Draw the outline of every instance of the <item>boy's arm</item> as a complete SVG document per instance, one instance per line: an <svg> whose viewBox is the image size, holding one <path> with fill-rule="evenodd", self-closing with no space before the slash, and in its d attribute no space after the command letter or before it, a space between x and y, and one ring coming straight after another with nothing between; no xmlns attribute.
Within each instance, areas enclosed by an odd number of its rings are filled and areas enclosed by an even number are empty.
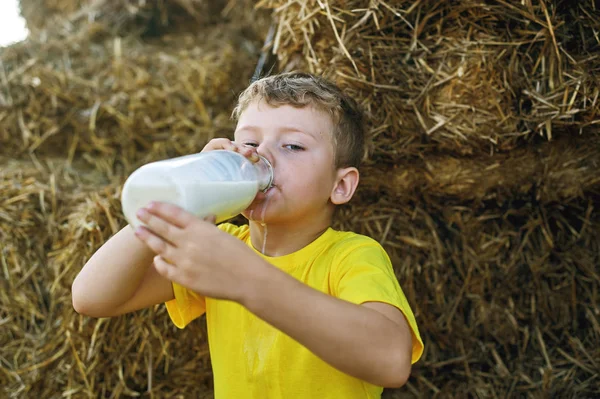
<svg viewBox="0 0 600 399"><path fill-rule="evenodd" d="M241 301L251 312L296 340L322 359L341 371L378 386L397 387L404 385L411 372L412 336L409 326L400 310L388 304L372 302L360 306L328 295L309 287L269 264L257 264L252 270L258 271L252 284L245 284L246 291ZM267 263L260 258L255 258L254 262Z"/></svg>
<svg viewBox="0 0 600 399"><path fill-rule="evenodd" d="M169 301L174 298L172 283L157 272L153 263L153 258L156 254L134 235L134 231L130 226L126 226L111 238L90 258L74 281L72 287L72 300L75 310L79 313L95 317L110 317L115 316ZM258 157L254 148L241 145L224 138L212 139L203 149L203 152L223 149L238 152L252 160L257 161Z"/></svg>
<svg viewBox="0 0 600 399"><path fill-rule="evenodd" d="M153 265L154 252L146 246L143 242L136 238L133 230L130 226L126 226L106 242L88 261L75 279L72 286L72 300L75 310L79 313L94 317L111 317L165 302L174 298L171 282L160 275Z"/></svg>

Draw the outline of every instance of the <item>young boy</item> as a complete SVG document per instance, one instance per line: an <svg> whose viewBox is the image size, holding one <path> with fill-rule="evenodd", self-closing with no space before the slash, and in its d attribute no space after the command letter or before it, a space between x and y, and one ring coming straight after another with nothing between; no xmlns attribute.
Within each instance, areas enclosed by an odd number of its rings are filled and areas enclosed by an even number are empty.
<svg viewBox="0 0 600 399"><path fill-rule="evenodd" d="M73 305L77 312L95 317L111 317L165 302L172 321L181 329L205 312L207 324L216 398L320 398L379 398L384 387L400 387L408 380L412 365L421 355L423 346L413 314L398 283L385 250L373 239L353 233L336 231L330 228L335 207L351 200L359 181L358 166L364 151L363 117L355 102L326 80L309 74L289 73L265 78L251 84L241 95L233 115L238 119L234 142L224 139L212 140L202 151L221 149L237 151L254 160L259 154L267 158L274 168L274 185L266 193L261 193L243 214L249 221L249 225L237 226L227 223L215 227L213 218L200 219L176 206L164 203L153 203L138 212L138 218L148 226L135 231L127 225L92 256L73 283Z"/></svg>

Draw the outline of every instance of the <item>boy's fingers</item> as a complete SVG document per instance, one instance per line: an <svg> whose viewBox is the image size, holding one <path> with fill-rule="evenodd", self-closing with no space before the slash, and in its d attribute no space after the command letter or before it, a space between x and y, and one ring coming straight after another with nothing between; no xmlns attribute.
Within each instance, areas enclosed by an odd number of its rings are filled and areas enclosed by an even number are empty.
<svg viewBox="0 0 600 399"><path fill-rule="evenodd" d="M157 272L167 279L173 281L176 279L177 267L167 261L161 256L155 256L153 261L155 269L157 270Z"/></svg>
<svg viewBox="0 0 600 399"><path fill-rule="evenodd" d="M225 150L235 151L236 149L235 145L231 142L231 140L224 138L220 138L218 139L214 139L209 142L203 149L202 152L216 150L224 149Z"/></svg>
<svg viewBox="0 0 600 399"><path fill-rule="evenodd" d="M256 147L248 145L236 143L238 150L238 152L254 162L257 162L259 159Z"/></svg>
<svg viewBox="0 0 600 399"><path fill-rule="evenodd" d="M247 157L249 159L254 162L257 162L259 159L258 154L255 147L244 147L243 151L243 155Z"/></svg>
<svg viewBox="0 0 600 399"><path fill-rule="evenodd" d="M223 149L231 151L236 151L238 150L238 146L233 142L227 139L226 138L226 142L224 142L223 147Z"/></svg>
<svg viewBox="0 0 600 399"><path fill-rule="evenodd" d="M215 150L227 150L237 152L245 156L254 162L258 162L259 158L255 147L243 144L237 143L226 138L221 138L217 139L213 139L203 148L202 152L210 151Z"/></svg>
<svg viewBox="0 0 600 399"><path fill-rule="evenodd" d="M167 222L160 217L154 215L149 212L145 209L141 207L136 214L137 218L145 223L145 224L151 231L173 243L175 243L176 239L181 231L182 230L173 224Z"/></svg>
<svg viewBox="0 0 600 399"><path fill-rule="evenodd" d="M146 206L146 210L151 214L163 219L167 222L181 229L186 228L194 219L194 215L187 212L179 206L163 202L151 202Z"/></svg>

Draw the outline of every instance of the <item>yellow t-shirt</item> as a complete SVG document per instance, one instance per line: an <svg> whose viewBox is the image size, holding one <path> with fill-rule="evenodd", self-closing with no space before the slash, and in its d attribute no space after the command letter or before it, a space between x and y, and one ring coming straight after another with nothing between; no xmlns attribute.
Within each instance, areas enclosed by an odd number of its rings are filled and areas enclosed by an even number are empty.
<svg viewBox="0 0 600 399"><path fill-rule="evenodd" d="M235 302L204 297L174 283L175 299L166 303L167 310L176 327L183 328L194 319L206 312L209 345L214 377L214 391L216 399L329 399L363 399L380 398L383 389L345 374L326 363L296 341L263 321ZM380 244L371 238L353 233L336 231L330 228L312 243L294 253L278 257L266 257L252 247L248 225L238 226L225 223L218 227L243 241L259 255L272 264L313 288L336 297L358 304L374 301L388 303L400 309L405 316L413 334L412 363L416 362L422 354L423 345L414 316L394 274L389 258Z"/></svg>

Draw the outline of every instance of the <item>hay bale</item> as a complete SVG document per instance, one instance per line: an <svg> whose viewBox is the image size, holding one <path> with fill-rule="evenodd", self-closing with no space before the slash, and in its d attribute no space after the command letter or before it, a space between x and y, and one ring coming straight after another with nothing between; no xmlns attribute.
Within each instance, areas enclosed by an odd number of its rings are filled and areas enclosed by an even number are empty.
<svg viewBox="0 0 600 399"><path fill-rule="evenodd" d="M52 224L48 219L48 214L52 214L56 207L58 200L53 184L47 181L40 181L40 173L33 165L8 168L4 161L0 174L0 240L2 240L2 249L0 253L0 264L2 268L2 277L0 281L0 320L2 331L0 335L0 357L10 360L11 364L1 363L0 384L4 396L8 398L10 393L28 395L28 384L21 384L20 389L8 381L20 379L19 372L23 369L32 374L40 375L39 369L31 366L39 361L40 356L46 358L65 350L58 339L53 345L40 345L46 335L56 336L51 329L54 321L50 316L50 307L47 298L49 294L51 278L45 267L44 256L44 249L48 244L47 232L44 227L52 228ZM12 385L12 390L5 389Z"/></svg>
<svg viewBox="0 0 600 399"><path fill-rule="evenodd" d="M407 157L414 157L416 153L441 151L460 155L477 154L508 150L541 137L549 141L558 135L586 134L588 127L600 122L598 96L600 89L594 71L598 70L597 50L598 42L593 33L600 28L600 16L592 3L497 1L464 0L457 2L419 1L373 2L364 0L319 2L306 0L293 1L264 0L259 5L274 10L279 27L271 50L277 54L282 69L304 68L330 76L362 102L371 114L370 130L374 140L372 154L386 153L391 149Z"/></svg>
<svg viewBox="0 0 600 399"><path fill-rule="evenodd" d="M85 5L89 4L90 0L19 0L20 6L21 14L25 20L28 29L33 33L52 25L52 23L62 16L69 15L73 13Z"/></svg>
<svg viewBox="0 0 600 399"><path fill-rule="evenodd" d="M72 32L79 29L90 29L106 31L113 35L128 35L157 36L167 33L200 31L207 24L219 21L221 12L226 5L226 1L186 0L174 0L170 1L156 0L20 0L21 12L33 34L54 35L63 30Z"/></svg>
<svg viewBox="0 0 600 399"><path fill-rule="evenodd" d="M70 286L76 274L88 257L124 224L118 197L120 184L107 184L104 176L99 171L79 165L74 170L64 159L35 163L28 161L4 161L0 184L4 200L0 221L0 236L5 244L1 255L4 274L0 296L2 312L0 319L7 329L0 339L0 356L13 362L1 365L0 385L5 396L53 397L60 393L68 397L115 396L139 396L142 392L164 398L190 394L196 397L205 397L211 378L205 327L197 322L188 330L180 331L173 327L164 308L160 306L130 315L112 319L93 319L77 315L72 309Z"/></svg>
<svg viewBox="0 0 600 399"><path fill-rule="evenodd" d="M600 262L600 215L597 211L597 190L594 196L563 203L540 204L521 198L502 208L472 208L460 205L437 207L424 202L400 206L392 199L382 197L372 205L357 204L347 208L340 214L335 226L343 229L350 228L379 240L390 254L396 273L415 312L425 343L424 358L414 366L407 388L388 392L386 397L467 397L475 393L481 397L597 397L600 391L595 379L598 368L600 330L597 293L600 279L597 266Z"/></svg>
<svg viewBox="0 0 600 399"><path fill-rule="evenodd" d="M2 201L0 205L0 238L3 244L1 259L3 274L0 293L0 319L3 325L3 332L0 336L0 358L11 359L10 363L3 362L0 377L0 386L5 397L32 396L32 392L40 388L40 384L58 359L68 354L70 349L63 333L55 327L61 325L62 306L54 300L58 281L47 266L47 251L51 250L53 233L58 227L63 210L63 199L59 184L61 176L48 169L46 164L38 161L17 161L1 158L0 187Z"/></svg>
<svg viewBox="0 0 600 399"><path fill-rule="evenodd" d="M246 85L252 73L260 48L249 28L243 24L233 22L209 26L204 32L202 41L194 34L168 36L149 42L142 42L134 38L110 38L97 41L87 33L78 36L51 38L44 42L33 40L4 49L1 54L5 74L0 99L0 154L23 154L31 151L41 156L50 155L72 159L84 154L92 159L109 158L121 165L121 173L130 173L133 164L146 162L154 157L165 157L198 151L212 137L230 134L233 126L230 115L238 91Z"/></svg>
<svg viewBox="0 0 600 399"><path fill-rule="evenodd" d="M600 131L590 132L584 140L568 137L523 148L518 148L503 154L487 155L459 158L447 155L428 155L418 159L410 160L397 159L393 164L387 165L382 162L365 167L361 175L361 185L359 189L359 197L362 201L383 196L395 200L399 203L420 202L430 203L442 200L444 204L463 203L481 204L485 201L501 206L515 198L530 197L543 204L562 201L566 202L589 195L600 187L600 176L597 171L600 166Z"/></svg>

